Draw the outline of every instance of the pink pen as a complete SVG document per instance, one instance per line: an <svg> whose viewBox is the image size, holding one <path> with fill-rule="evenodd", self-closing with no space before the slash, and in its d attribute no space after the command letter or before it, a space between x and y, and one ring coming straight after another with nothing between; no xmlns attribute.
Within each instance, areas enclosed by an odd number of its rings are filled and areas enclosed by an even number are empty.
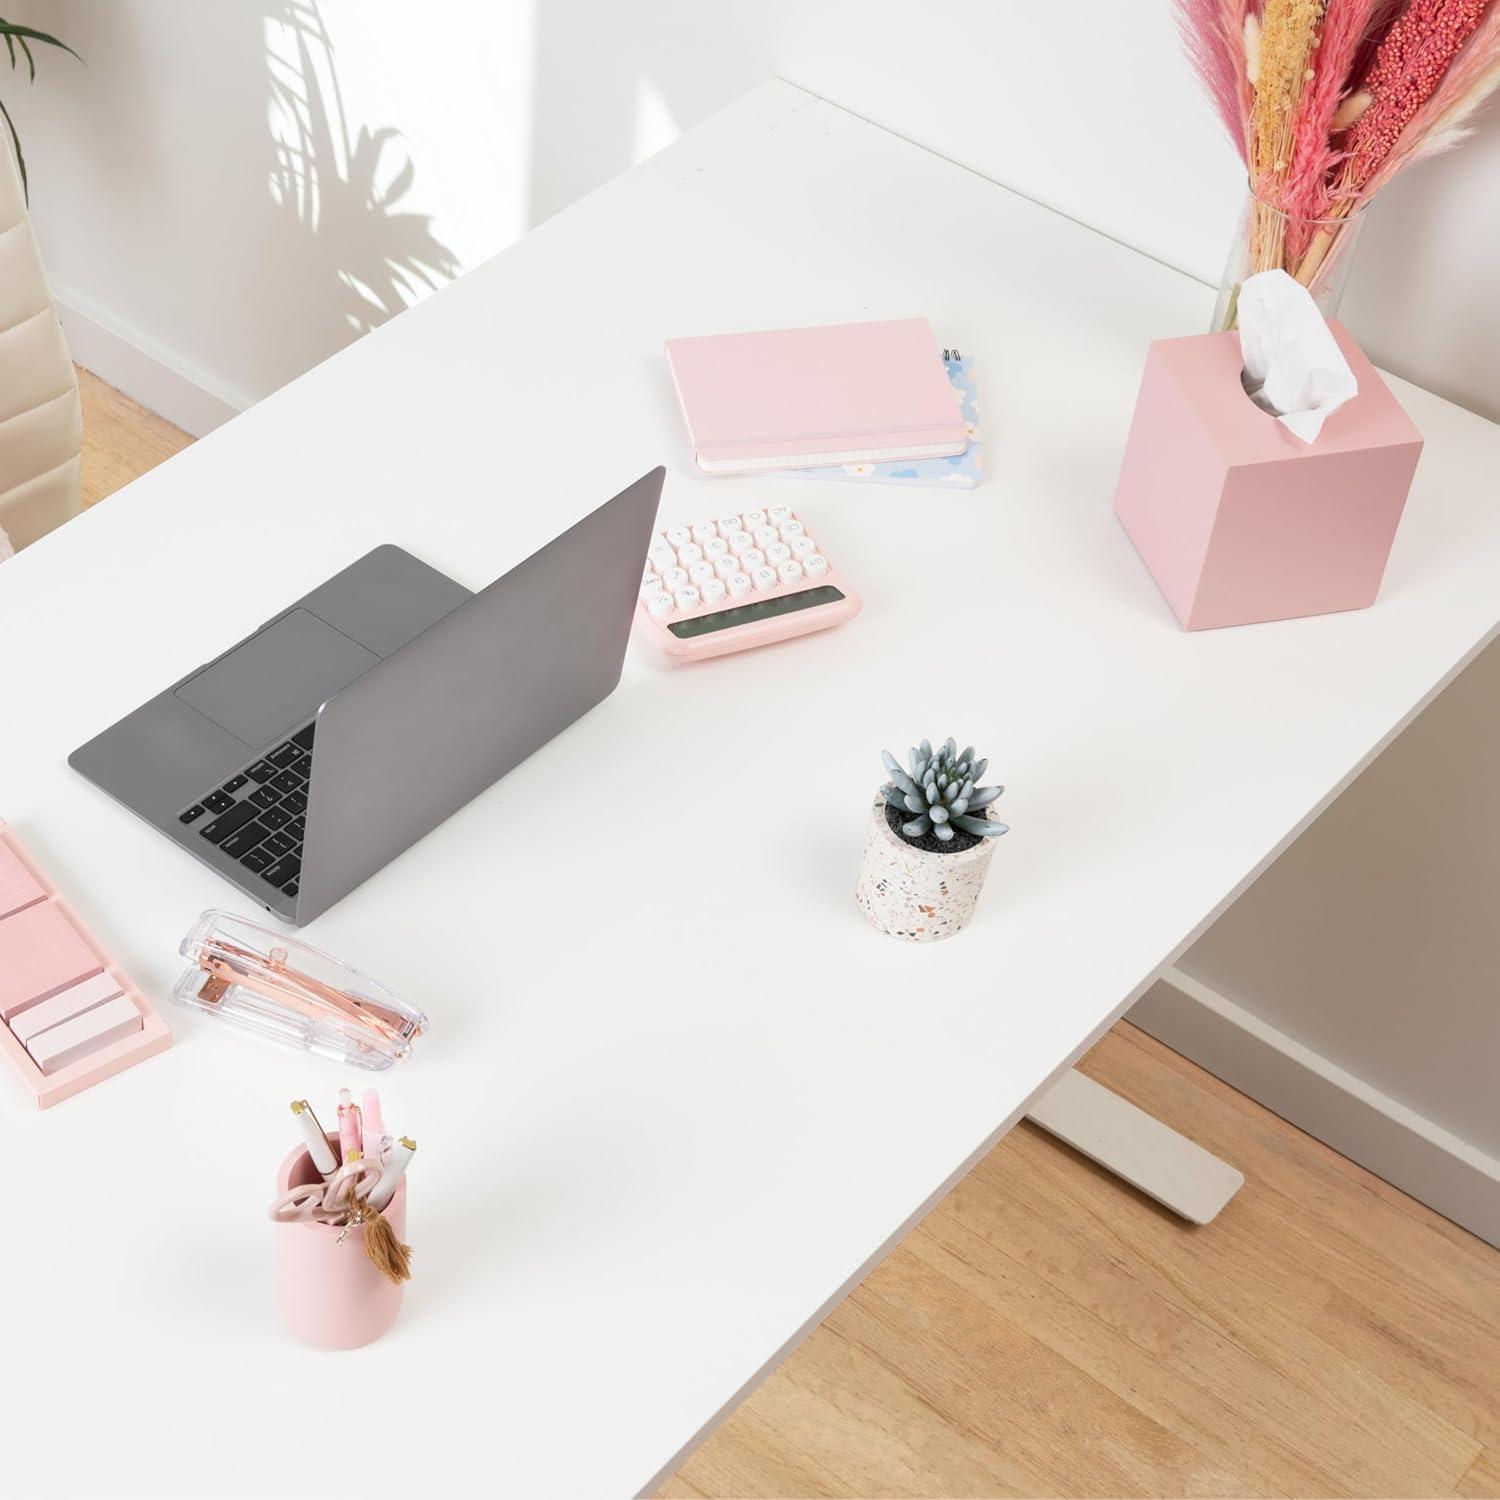
<svg viewBox="0 0 1500 1500"><path fill-rule="evenodd" d="M365 1155L375 1160L383 1161L391 1146L391 1139L385 1130L378 1092L371 1088L364 1091L361 1124Z"/></svg>
<svg viewBox="0 0 1500 1500"><path fill-rule="evenodd" d="M340 1090L338 1112L341 1153L345 1162L349 1160L351 1152L362 1152L363 1142L359 1107L353 1104L351 1091L346 1088Z"/></svg>

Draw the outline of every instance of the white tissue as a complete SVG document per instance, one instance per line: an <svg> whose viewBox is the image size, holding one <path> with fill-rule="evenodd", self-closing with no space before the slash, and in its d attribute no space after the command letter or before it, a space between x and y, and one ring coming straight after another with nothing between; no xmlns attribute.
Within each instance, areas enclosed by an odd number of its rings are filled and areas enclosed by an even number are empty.
<svg viewBox="0 0 1500 1500"><path fill-rule="evenodd" d="M1326 418L1358 393L1357 381L1308 290L1283 270L1277 269L1255 274L1242 283L1237 304L1245 388L1255 402L1274 415L1302 442L1315 442Z"/></svg>

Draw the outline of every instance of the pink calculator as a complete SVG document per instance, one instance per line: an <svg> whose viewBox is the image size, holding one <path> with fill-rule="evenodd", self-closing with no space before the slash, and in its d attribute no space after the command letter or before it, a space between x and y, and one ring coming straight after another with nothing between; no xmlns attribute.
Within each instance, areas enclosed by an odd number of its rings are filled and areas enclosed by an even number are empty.
<svg viewBox="0 0 1500 1500"><path fill-rule="evenodd" d="M639 628L664 652L678 658L707 658L805 634L842 623L860 611L860 600L804 523L788 506L779 505L673 527L657 534L649 549L637 610Z"/></svg>

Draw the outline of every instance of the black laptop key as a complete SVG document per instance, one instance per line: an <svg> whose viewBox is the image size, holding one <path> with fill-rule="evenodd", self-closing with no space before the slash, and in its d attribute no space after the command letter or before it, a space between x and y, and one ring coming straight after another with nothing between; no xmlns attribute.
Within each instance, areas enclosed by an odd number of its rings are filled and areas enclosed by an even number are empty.
<svg viewBox="0 0 1500 1500"><path fill-rule="evenodd" d="M270 829L281 829L291 821L291 816L282 807L273 807L265 811L262 815L262 820Z"/></svg>
<svg viewBox="0 0 1500 1500"><path fill-rule="evenodd" d="M278 768L284 768L290 765L298 759L302 752L300 747L289 741L280 746L265 758Z"/></svg>
<svg viewBox="0 0 1500 1500"><path fill-rule="evenodd" d="M277 857L265 845L261 845L242 857L240 863L254 873L258 873L265 869Z"/></svg>
<svg viewBox="0 0 1500 1500"><path fill-rule="evenodd" d="M300 817L295 819L287 826L286 831L299 840L303 838L305 831L305 819Z"/></svg>
<svg viewBox="0 0 1500 1500"><path fill-rule="evenodd" d="M224 853L237 858L250 851L263 840L269 831L261 821L255 821L232 833L220 843L220 847ZM282 851L272 850L273 854Z"/></svg>
<svg viewBox="0 0 1500 1500"><path fill-rule="evenodd" d="M282 794L299 791L305 783L303 779L290 770L282 770L269 784Z"/></svg>
<svg viewBox="0 0 1500 1500"><path fill-rule="evenodd" d="M250 802L261 808L269 808L275 805L280 798L280 794L271 786L262 786L250 794Z"/></svg>
<svg viewBox="0 0 1500 1500"><path fill-rule="evenodd" d="M262 760L247 768L245 774L258 784L263 784L271 780L276 773L276 768L267 761Z"/></svg>
<svg viewBox="0 0 1500 1500"><path fill-rule="evenodd" d="M299 816L306 810L307 798L301 793L292 793L286 797L281 805L286 810L295 816Z"/></svg>
<svg viewBox="0 0 1500 1500"><path fill-rule="evenodd" d="M221 789L224 793L233 793L239 790L247 784L247 777L243 774L237 774L224 783Z"/></svg>
<svg viewBox="0 0 1500 1500"><path fill-rule="evenodd" d="M294 772L305 779L310 776L312 760L310 755L304 755L290 767Z"/></svg>
<svg viewBox="0 0 1500 1500"><path fill-rule="evenodd" d="M204 805L211 813L223 813L235 805L234 798L222 791L216 790L207 795L203 800Z"/></svg>
<svg viewBox="0 0 1500 1500"><path fill-rule="evenodd" d="M190 824L205 813L205 809L201 804L192 806L179 815L179 821L184 824Z"/></svg>
<svg viewBox="0 0 1500 1500"><path fill-rule="evenodd" d="M316 725L316 720L306 726L292 737L292 741L306 751L311 751L313 744Z"/></svg>
<svg viewBox="0 0 1500 1500"><path fill-rule="evenodd" d="M228 811L217 817L201 830L202 836L219 845L230 835L254 819L258 810L251 802L243 801L232 805Z"/></svg>
<svg viewBox="0 0 1500 1500"><path fill-rule="evenodd" d="M283 830L273 833L265 842L265 846L274 856L279 856L293 852L296 846L296 841Z"/></svg>
<svg viewBox="0 0 1500 1500"><path fill-rule="evenodd" d="M300 860L291 854L278 859L275 863L262 873L262 878L277 887L284 885L287 881L295 879L300 873Z"/></svg>
<svg viewBox="0 0 1500 1500"><path fill-rule="evenodd" d="M299 888L299 882L294 880L285 884L282 889L285 895L296 898Z"/></svg>

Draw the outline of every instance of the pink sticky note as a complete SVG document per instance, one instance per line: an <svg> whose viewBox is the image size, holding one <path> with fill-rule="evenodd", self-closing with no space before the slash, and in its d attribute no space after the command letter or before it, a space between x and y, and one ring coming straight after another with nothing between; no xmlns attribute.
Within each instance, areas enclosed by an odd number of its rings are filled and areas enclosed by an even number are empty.
<svg viewBox="0 0 1500 1500"><path fill-rule="evenodd" d="M26 1049L44 1074L51 1074L111 1043L141 1030L143 1024L141 1014L129 999L122 995L47 1030L32 1039Z"/></svg>
<svg viewBox="0 0 1500 1500"><path fill-rule="evenodd" d="M42 898L46 893L16 855L0 842L0 920Z"/></svg>
<svg viewBox="0 0 1500 1500"><path fill-rule="evenodd" d="M81 979L102 970L104 964L54 902L46 900L0 920L0 1019L8 1022L18 1011L53 995Z"/></svg>
<svg viewBox="0 0 1500 1500"><path fill-rule="evenodd" d="M96 1007L120 994L122 988L109 973L105 972L79 982L46 1000L23 1009L11 1019L10 1028L22 1045L28 1045L32 1039L48 1029Z"/></svg>

